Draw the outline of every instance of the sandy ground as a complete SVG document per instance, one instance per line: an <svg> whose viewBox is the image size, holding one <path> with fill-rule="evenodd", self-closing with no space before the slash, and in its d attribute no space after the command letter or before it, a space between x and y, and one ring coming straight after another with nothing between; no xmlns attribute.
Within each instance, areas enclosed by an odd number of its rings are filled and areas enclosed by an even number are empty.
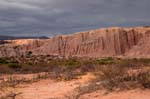
<svg viewBox="0 0 150 99"><path fill-rule="evenodd" d="M18 91L22 93L20 96L22 99L42 99L57 98L64 98L64 96L68 95L73 89L77 87L79 83L75 81L69 82L56 82L49 80L41 80L43 81L39 81L39 82L28 85L22 88L19 88Z"/></svg>
<svg viewBox="0 0 150 99"><path fill-rule="evenodd" d="M81 97L81 99L150 99L150 90L145 90L138 89L134 90L126 91L119 92L115 92L107 93L104 91L100 90L92 93L86 94Z"/></svg>
<svg viewBox="0 0 150 99"><path fill-rule="evenodd" d="M77 79L70 81L56 81L49 79L41 80L37 82L35 82L31 84L26 84L20 85L16 88L12 90L15 92L20 93L22 93L15 98L16 99L70 99L65 96L67 96L71 95L75 88L82 85L86 84L89 80L93 78L94 77L90 74L88 74L78 79ZM103 90L99 90L91 93L85 94L80 97L80 99L150 99L150 90L146 90L137 89L133 90L117 92L113 92L109 93Z"/></svg>

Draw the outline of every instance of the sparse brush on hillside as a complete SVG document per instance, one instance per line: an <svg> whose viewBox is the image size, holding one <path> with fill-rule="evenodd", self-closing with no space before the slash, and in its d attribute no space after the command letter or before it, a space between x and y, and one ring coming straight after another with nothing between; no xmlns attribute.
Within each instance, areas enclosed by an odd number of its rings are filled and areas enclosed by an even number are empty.
<svg viewBox="0 0 150 99"><path fill-rule="evenodd" d="M40 74L36 77L30 80L23 79L17 80L13 78L9 78L9 80L7 81L3 81L1 85L0 87L8 86L9 87L14 87L19 84L26 83L28 83L40 80L50 78L59 81L68 81L74 79L80 78L80 76L85 74L89 72L95 74L96 79L93 79L84 86L80 86L75 89L75 93L70 97L71 96L65 96L69 99L77 99L84 94L93 92L97 90L106 89L109 91L115 91L128 90L137 88L146 89L150 89L150 59L141 58L137 59L136 58L132 59L128 59L112 58L111 57L99 59L80 59L76 58L66 59L52 59L48 56L43 56L35 58L34 56L30 56L30 57L20 60L23 60L23 62L19 60L15 60L15 58L9 59L0 59L1 64L0 65L0 74L11 74L15 73L19 74L24 73L39 73L43 72L47 74L42 75Z"/></svg>
<svg viewBox="0 0 150 99"><path fill-rule="evenodd" d="M16 61L15 58L5 59L5 58L0 59L0 68L2 68L4 66L10 70L15 71L13 70L17 69L17 71L22 73L25 72L37 73L38 72L45 72L53 70L54 67L65 67L75 69L81 69L82 72L88 72L92 71L102 65L114 65L116 64L127 67L135 67L139 66L146 65L150 64L150 59L127 59L111 58L111 57L99 59L80 59L76 58L70 59L51 59L51 57L49 56L40 56L36 57L34 56L30 56L32 57L24 58L20 58L20 61L19 58L16 58ZM3 71L2 69L1 72Z"/></svg>
<svg viewBox="0 0 150 99"><path fill-rule="evenodd" d="M120 90L118 91L124 90L128 90L138 88L144 89L147 88L149 89L150 87L150 67L144 66L146 67L140 67L140 66L136 68L130 67L129 67L125 65L124 66L119 64L120 65L116 65L115 64L111 65L103 65L98 67L95 72L96 78L97 79L92 80L89 85L84 87L80 87L80 89L82 89L81 92L78 93L83 93L82 91L83 89L85 94L86 93L88 93L92 91L98 90L103 88L104 89L108 89L106 90L111 91ZM92 88L90 87L93 86Z"/></svg>

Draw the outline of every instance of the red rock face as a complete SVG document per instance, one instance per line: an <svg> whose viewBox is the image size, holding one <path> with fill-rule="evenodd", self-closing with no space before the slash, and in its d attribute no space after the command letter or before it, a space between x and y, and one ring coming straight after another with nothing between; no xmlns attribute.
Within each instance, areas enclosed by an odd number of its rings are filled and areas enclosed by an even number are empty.
<svg viewBox="0 0 150 99"><path fill-rule="evenodd" d="M20 51L23 55L26 51L30 50L36 55L52 55L71 56L75 56L84 57L82 56L91 57L103 57L122 56L124 55L129 56L134 56L135 52L133 54L132 50L136 51L136 49L137 47L134 46L144 46L144 47L149 46L150 49L150 43L146 43L150 41L149 37L150 33L150 28L148 27L125 28L120 28L117 27L113 28L106 28L94 30L83 32L73 34L69 35L65 35L57 36L48 40L37 40L27 41L27 39L25 44L22 43L24 42L18 44L19 48L19 49L16 53L16 49L11 48L7 46L17 45L17 42L20 42L16 40L16 43L15 43L8 45L8 44L3 47L0 48L0 52L3 53L4 50L8 50L4 52L6 53L4 54L0 54L0 56L10 55L10 53L14 52L18 55L17 53L20 53ZM139 47L137 48L141 50L142 52L142 48L140 49ZM145 38L147 38L147 41L145 41ZM138 50L138 53L142 53L140 52ZM148 50L146 51L150 53L150 52ZM145 42L143 43L141 44L141 42ZM12 56L15 55L14 53ZM140 54L137 55L140 56ZM147 45L142 45L145 44Z"/></svg>

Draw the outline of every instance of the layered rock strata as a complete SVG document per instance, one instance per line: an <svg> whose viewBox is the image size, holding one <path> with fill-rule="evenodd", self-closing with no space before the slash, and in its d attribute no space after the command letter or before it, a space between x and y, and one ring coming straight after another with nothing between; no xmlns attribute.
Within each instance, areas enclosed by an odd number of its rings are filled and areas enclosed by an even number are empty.
<svg viewBox="0 0 150 99"><path fill-rule="evenodd" d="M76 33L68 35L62 35L54 37L49 39L43 40L18 40L8 41L9 43L8 44L4 44L0 46L0 57L11 56L18 56L24 55L28 51L32 51L34 55L53 55L68 56L89 57L103 57L124 56L134 56L135 53L138 56L146 54L150 56L150 51L149 53L150 45L150 27L145 27L125 28L114 27L110 28L105 28L94 30ZM142 53L143 48L145 48L144 52Z"/></svg>

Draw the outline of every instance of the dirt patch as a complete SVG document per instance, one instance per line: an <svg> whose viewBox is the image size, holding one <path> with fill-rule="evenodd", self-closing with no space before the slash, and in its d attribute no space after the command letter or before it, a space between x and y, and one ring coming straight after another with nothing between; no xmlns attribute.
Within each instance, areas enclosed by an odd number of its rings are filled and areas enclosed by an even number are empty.
<svg viewBox="0 0 150 99"><path fill-rule="evenodd" d="M30 84L21 84L14 88L7 88L7 92L6 89L3 93L1 90L0 95L4 95L11 96L11 97L15 96L15 98L13 99L74 99L76 98L71 97L74 92L74 88L75 89L80 86L86 85L90 80L94 78L94 76L90 73L87 74L83 76L78 79L73 80L69 81L56 81L51 79L47 79L41 80L37 82L34 82ZM108 93L108 91L106 91L102 89L103 90L98 90L90 93L86 93L82 95L78 98L77 99L149 99L150 95L150 90L144 90L138 89L125 91L113 92ZM28 77L31 79L33 75L22 75L22 77ZM12 99L14 98L10 98Z"/></svg>
<svg viewBox="0 0 150 99"><path fill-rule="evenodd" d="M150 90L145 90L138 89L134 90L126 91L119 92L105 93L107 92L103 90L99 90L95 92L83 95L82 97L81 95L81 99L149 99L150 95Z"/></svg>

